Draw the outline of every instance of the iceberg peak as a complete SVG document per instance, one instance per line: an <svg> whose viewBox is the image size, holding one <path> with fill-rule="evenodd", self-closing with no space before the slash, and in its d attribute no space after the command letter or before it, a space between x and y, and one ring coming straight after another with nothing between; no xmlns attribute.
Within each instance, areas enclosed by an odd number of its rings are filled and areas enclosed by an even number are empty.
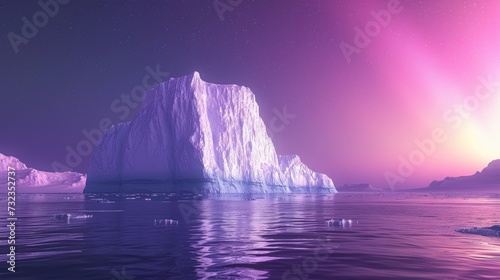
<svg viewBox="0 0 500 280"><path fill-rule="evenodd" d="M194 71L192 75L192 79L195 80L201 80L200 75L201 74L197 71Z"/></svg>
<svg viewBox="0 0 500 280"><path fill-rule="evenodd" d="M13 168L17 170L22 170L27 169L27 166L18 159L12 156L7 156L1 153L0 154L0 170L8 170L9 167Z"/></svg>

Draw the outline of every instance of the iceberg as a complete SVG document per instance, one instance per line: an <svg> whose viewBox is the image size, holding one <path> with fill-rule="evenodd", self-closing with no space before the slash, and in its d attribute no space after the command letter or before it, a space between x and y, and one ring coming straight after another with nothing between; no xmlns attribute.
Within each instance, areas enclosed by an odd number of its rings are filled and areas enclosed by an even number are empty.
<svg viewBox="0 0 500 280"><path fill-rule="evenodd" d="M9 167L15 169L15 182L16 192L23 193L82 193L86 182L86 175L75 172L52 172L40 171L36 169L28 167L18 159L12 156L7 156L1 153L0 154L0 186L1 188L0 192L7 192L8 171Z"/></svg>
<svg viewBox="0 0 500 280"><path fill-rule="evenodd" d="M131 122L116 124L107 129L93 153L88 170L88 179L84 192L155 192L188 191L193 188L204 193L335 193L336 189L331 179L324 174L313 172L295 155L282 156L277 154L274 146L266 131L266 127L259 114L259 107L251 90L245 86L212 84L202 80L197 71L191 75L171 79L146 92L140 112Z"/></svg>

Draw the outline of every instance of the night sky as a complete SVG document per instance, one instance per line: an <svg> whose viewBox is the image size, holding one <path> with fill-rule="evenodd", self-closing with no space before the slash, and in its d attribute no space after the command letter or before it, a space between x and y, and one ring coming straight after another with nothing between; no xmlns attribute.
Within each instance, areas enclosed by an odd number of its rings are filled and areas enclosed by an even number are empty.
<svg viewBox="0 0 500 280"><path fill-rule="evenodd" d="M30 167L51 171L53 162L65 163L67 145L73 148L85 137L81 131L96 129L103 118L108 118L114 123L131 120L139 107L133 109L124 120L109 107L114 101L141 84L149 69L157 68L173 77L199 72L202 79L209 82L239 84L252 88L260 107L261 115L268 126L283 110L293 116L281 122L280 131L273 131L273 140L279 154L298 154L311 169L328 174L336 184L367 182L380 187L387 187L386 172L401 176L397 169L403 159L417 163L394 187L425 186L433 180L448 176L472 174L500 155L500 1L400 1L300 1L282 0L278 1L218 0L217 7L228 11L218 13L213 1L179 1L73 0L61 5L45 23L38 1L2 1L0 5L0 81L1 85L0 152L18 157ZM41 26L36 34L27 33L31 38L22 37L23 16L31 23L35 14ZM90 156L86 156L74 170L85 173ZM381 22L373 24L376 16Z"/></svg>

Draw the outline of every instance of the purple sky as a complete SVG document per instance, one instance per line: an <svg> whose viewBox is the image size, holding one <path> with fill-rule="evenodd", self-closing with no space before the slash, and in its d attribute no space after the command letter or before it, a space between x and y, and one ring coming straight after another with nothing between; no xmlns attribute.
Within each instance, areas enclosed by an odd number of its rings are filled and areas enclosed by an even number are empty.
<svg viewBox="0 0 500 280"><path fill-rule="evenodd" d="M386 176L390 173L394 187L426 186L432 180L451 175L470 174L484 167L489 161L500 157L500 103L499 90L494 81L500 81L500 2L496 1L254 1L244 0L219 16L212 1L74 1L64 5L30 38L17 45L17 54L11 44L12 32L22 37L23 16L33 23L33 16L42 9L36 1L0 1L1 30L0 53L0 74L2 106L0 124L3 130L0 140L0 152L18 157L32 167L49 171L53 162L65 163L66 146L74 148L85 138L81 131L98 128L100 119L108 118L114 123L120 122L119 114L112 111L110 105L123 94L128 94L148 74L147 65L177 77L199 71L203 80L216 83L235 83L250 87L254 92L267 126L283 108L295 117L272 137L280 154L297 154L314 170L326 173L338 184L367 182L380 187L388 187ZM85 156L75 170L85 173L90 156ZM398 171L401 160L408 161L407 166ZM126 120L130 120L137 109L132 109Z"/></svg>

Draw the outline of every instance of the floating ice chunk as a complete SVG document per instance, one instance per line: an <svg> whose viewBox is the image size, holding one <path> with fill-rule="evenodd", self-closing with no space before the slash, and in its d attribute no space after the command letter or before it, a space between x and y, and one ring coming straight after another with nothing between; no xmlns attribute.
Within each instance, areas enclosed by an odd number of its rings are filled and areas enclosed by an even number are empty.
<svg viewBox="0 0 500 280"><path fill-rule="evenodd" d="M85 214L81 215L71 216L72 219L86 219L93 218L93 215L88 215Z"/></svg>
<svg viewBox="0 0 500 280"><path fill-rule="evenodd" d="M457 230L457 232L469 234L475 234L484 236L495 237L500 237L500 225L494 225L496 226L486 227L481 227L465 228Z"/></svg>
<svg viewBox="0 0 500 280"><path fill-rule="evenodd" d="M91 201L95 201L95 202L107 204L108 203L115 203L115 201L108 200L107 198L91 198Z"/></svg>
<svg viewBox="0 0 500 280"><path fill-rule="evenodd" d="M93 218L93 215L82 214L78 215L74 215L67 213L63 213L65 214L58 214L54 215L54 218L58 220L68 221L68 222L72 219L86 219Z"/></svg>
<svg viewBox="0 0 500 280"><path fill-rule="evenodd" d="M176 220L170 219L166 219L162 220L164 219L156 220L155 218L154 223L155 227L157 225L166 225L164 226L171 225L178 225L179 222Z"/></svg>
<svg viewBox="0 0 500 280"><path fill-rule="evenodd" d="M353 222L351 219L331 219L326 221L326 223L330 226L339 226L344 227L348 226L351 227Z"/></svg>

